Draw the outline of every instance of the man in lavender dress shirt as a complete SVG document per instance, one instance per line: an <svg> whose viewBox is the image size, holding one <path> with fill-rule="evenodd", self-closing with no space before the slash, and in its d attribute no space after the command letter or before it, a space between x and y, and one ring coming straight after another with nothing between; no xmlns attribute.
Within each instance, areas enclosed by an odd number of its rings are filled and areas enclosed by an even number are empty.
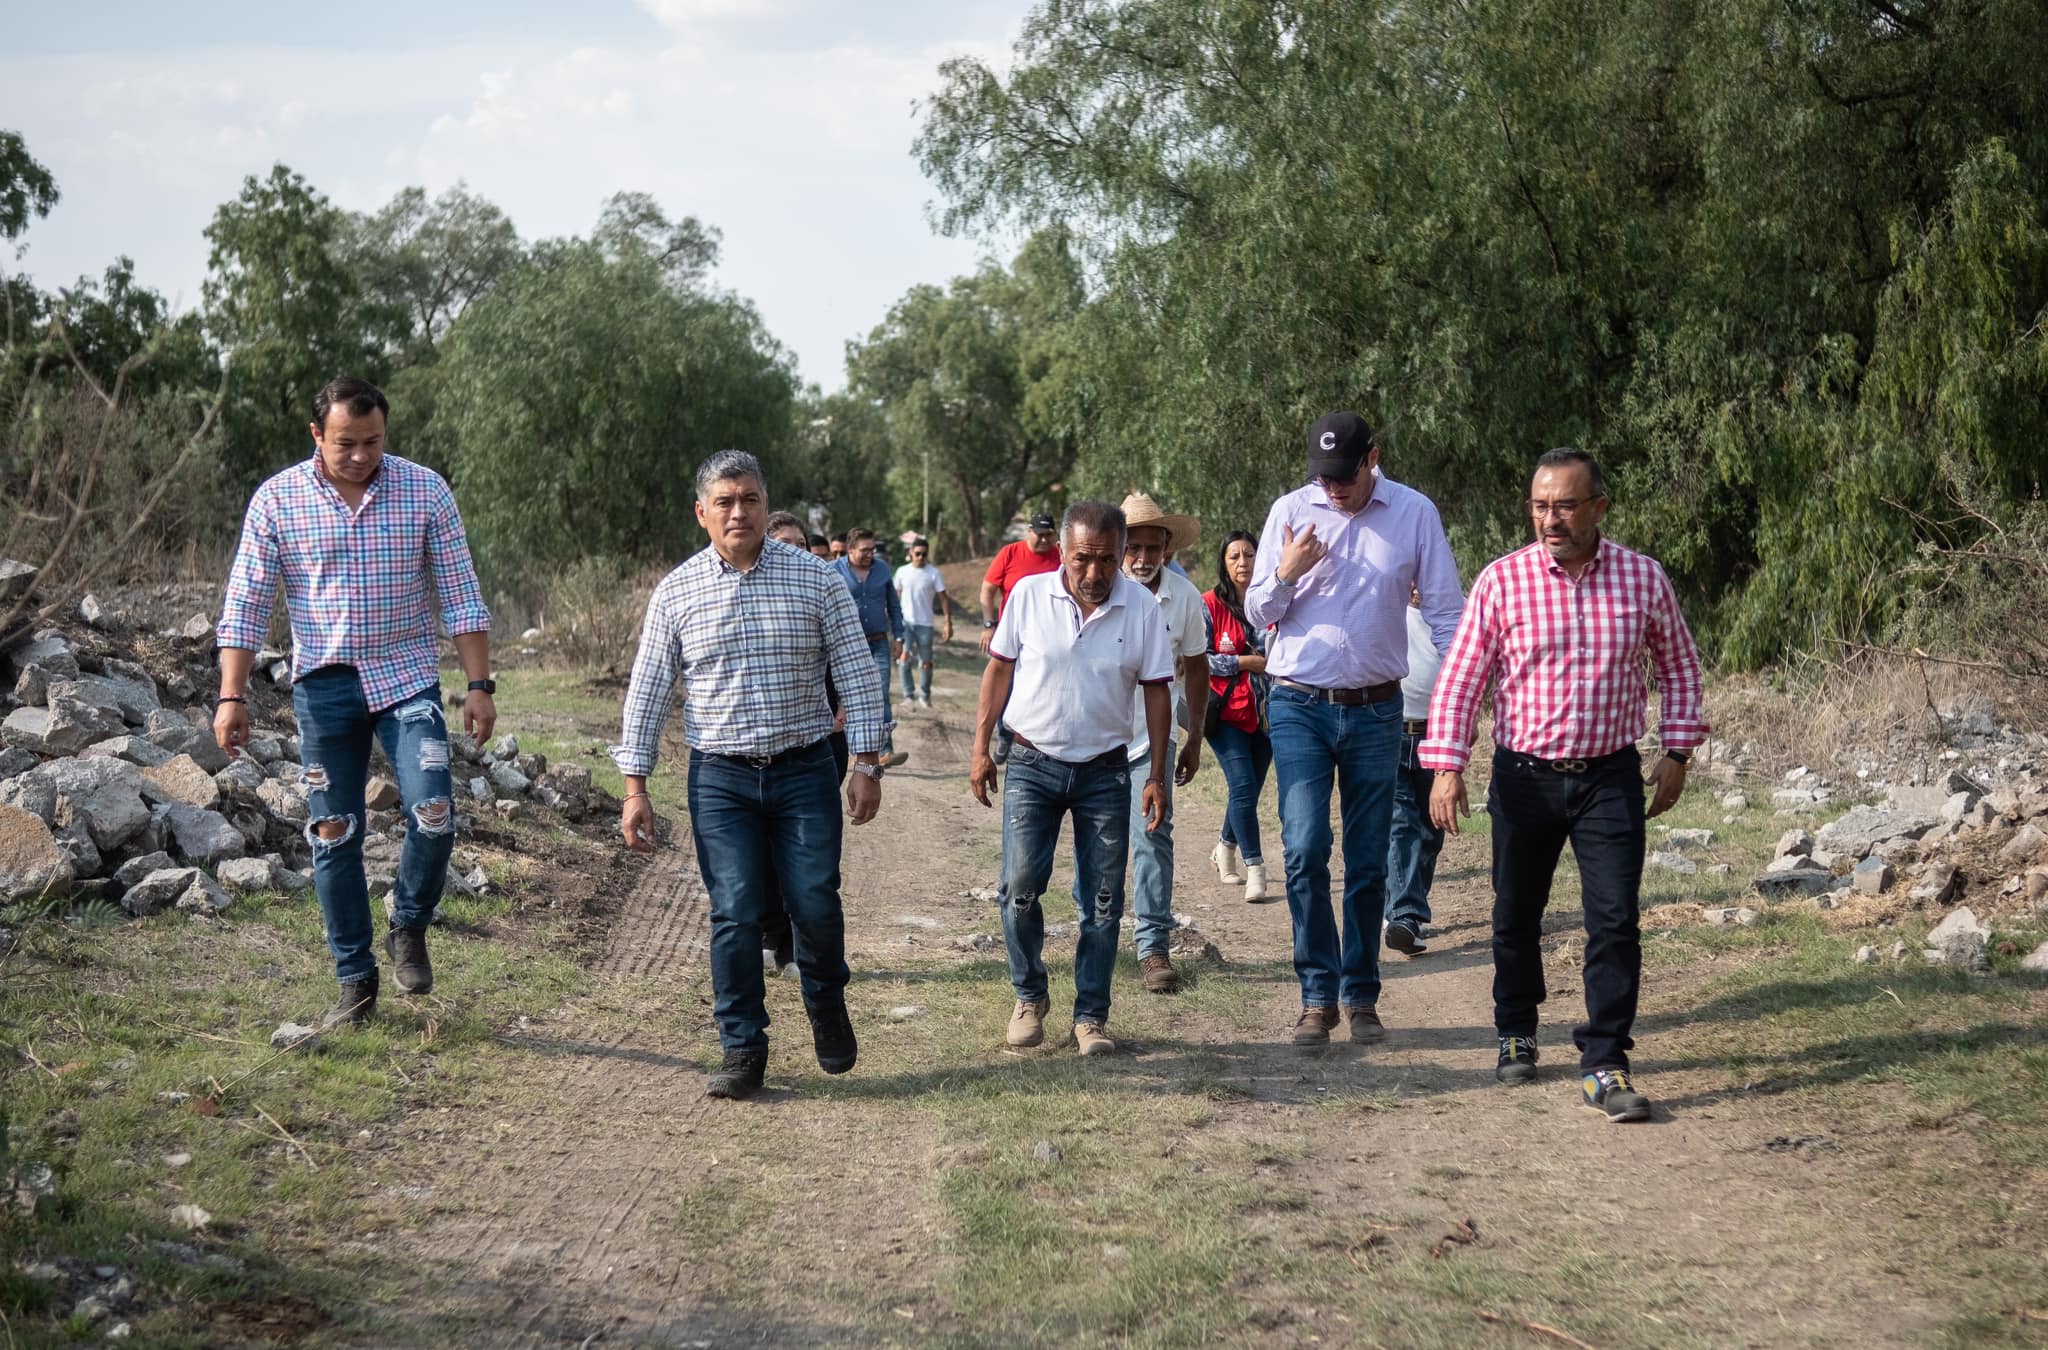
<svg viewBox="0 0 2048 1350"><path fill-rule="evenodd" d="M1380 475L1374 433L1357 413L1337 411L1318 420L1308 432L1308 484L1276 500L1268 515L1244 609L1252 625L1273 627L1267 650L1270 732L1279 791L1288 900L1304 1007L1292 1034L1296 1045L1325 1045L1342 1012L1354 1043L1381 1041L1378 961L1392 805L1404 723L1400 684L1408 667L1405 614L1412 588L1439 654L1448 649L1462 611L1459 576L1436 507L1426 496ZM1340 792L1345 874L1341 929L1332 910L1330 887L1330 798L1333 786Z"/></svg>

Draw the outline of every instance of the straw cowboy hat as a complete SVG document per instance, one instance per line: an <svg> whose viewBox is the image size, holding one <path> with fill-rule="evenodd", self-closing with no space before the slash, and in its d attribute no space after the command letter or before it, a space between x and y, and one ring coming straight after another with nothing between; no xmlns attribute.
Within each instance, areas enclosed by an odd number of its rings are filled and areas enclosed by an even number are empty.
<svg viewBox="0 0 2048 1350"><path fill-rule="evenodd" d="M1190 547L1197 541L1200 531L1199 520L1189 516L1164 513L1152 496L1144 493L1132 493L1123 500L1121 508L1125 514L1127 527L1153 526L1167 529L1169 536L1167 551L1169 555Z"/></svg>

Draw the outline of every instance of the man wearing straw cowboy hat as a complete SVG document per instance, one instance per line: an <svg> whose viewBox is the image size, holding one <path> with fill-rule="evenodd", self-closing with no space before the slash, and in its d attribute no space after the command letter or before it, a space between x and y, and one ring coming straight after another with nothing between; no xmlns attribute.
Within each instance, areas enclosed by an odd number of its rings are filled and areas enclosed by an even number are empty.
<svg viewBox="0 0 2048 1350"><path fill-rule="evenodd" d="M1171 739L1165 757L1176 760L1171 782L1185 787L1198 770L1209 688L1206 613L1200 593L1186 577L1166 565L1180 551L1193 545L1199 536L1199 522L1190 516L1166 514L1150 494L1132 493L1121 502L1128 527L1121 571L1153 595L1166 626L1172 655L1181 672L1184 696L1175 700L1176 725L1186 740L1176 759ZM1145 831L1142 790L1147 774L1131 773L1131 893L1142 981L1148 993L1177 993L1180 981L1167 952L1174 924L1172 913L1174 862L1170 808L1155 829ZM1133 769L1150 759L1151 749L1142 697L1133 697L1131 737L1125 748ZM1164 778L1164 765L1154 766L1153 777Z"/></svg>

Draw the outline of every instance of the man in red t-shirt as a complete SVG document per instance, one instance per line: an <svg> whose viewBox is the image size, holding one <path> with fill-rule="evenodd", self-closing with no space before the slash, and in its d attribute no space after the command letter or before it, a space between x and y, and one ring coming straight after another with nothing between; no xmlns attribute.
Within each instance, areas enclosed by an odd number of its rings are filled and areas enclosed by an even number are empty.
<svg viewBox="0 0 2048 1350"><path fill-rule="evenodd" d="M983 616L980 646L986 658L1005 598L1018 582L1028 576L1055 571L1062 563L1055 536L1055 524L1051 514L1040 512L1031 518L1028 538L1005 545L993 558L980 590L980 603Z"/></svg>

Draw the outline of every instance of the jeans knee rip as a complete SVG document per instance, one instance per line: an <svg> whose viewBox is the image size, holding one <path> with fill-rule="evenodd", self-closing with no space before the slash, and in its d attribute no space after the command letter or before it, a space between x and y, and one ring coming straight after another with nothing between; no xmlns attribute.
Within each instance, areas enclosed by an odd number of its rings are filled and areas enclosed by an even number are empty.
<svg viewBox="0 0 2048 1350"><path fill-rule="evenodd" d="M419 753L419 762L422 769L427 771L446 770L449 766L449 742L444 739L427 739L420 742Z"/></svg>
<svg viewBox="0 0 2048 1350"><path fill-rule="evenodd" d="M1113 921L1114 896L1112 891L1106 887L1098 891L1095 907L1095 923L1106 924Z"/></svg>
<svg viewBox="0 0 2048 1350"><path fill-rule="evenodd" d="M321 791L331 786L328 772L322 764L314 763L303 766L301 783L308 792Z"/></svg>
<svg viewBox="0 0 2048 1350"><path fill-rule="evenodd" d="M432 835L448 834L453 828L452 800L443 796L422 801L413 808L414 822L422 833Z"/></svg>
<svg viewBox="0 0 2048 1350"><path fill-rule="evenodd" d="M1011 904L1014 910L1020 914L1029 913L1037 907L1039 902L1039 895L1024 895L1012 893L1011 898Z"/></svg>
<svg viewBox="0 0 2048 1350"><path fill-rule="evenodd" d="M353 814L322 816L309 821L305 830L305 836L316 855L341 847L355 836L357 828L357 819ZM320 827L338 822L345 822L346 827L341 835L331 839L320 833Z"/></svg>

